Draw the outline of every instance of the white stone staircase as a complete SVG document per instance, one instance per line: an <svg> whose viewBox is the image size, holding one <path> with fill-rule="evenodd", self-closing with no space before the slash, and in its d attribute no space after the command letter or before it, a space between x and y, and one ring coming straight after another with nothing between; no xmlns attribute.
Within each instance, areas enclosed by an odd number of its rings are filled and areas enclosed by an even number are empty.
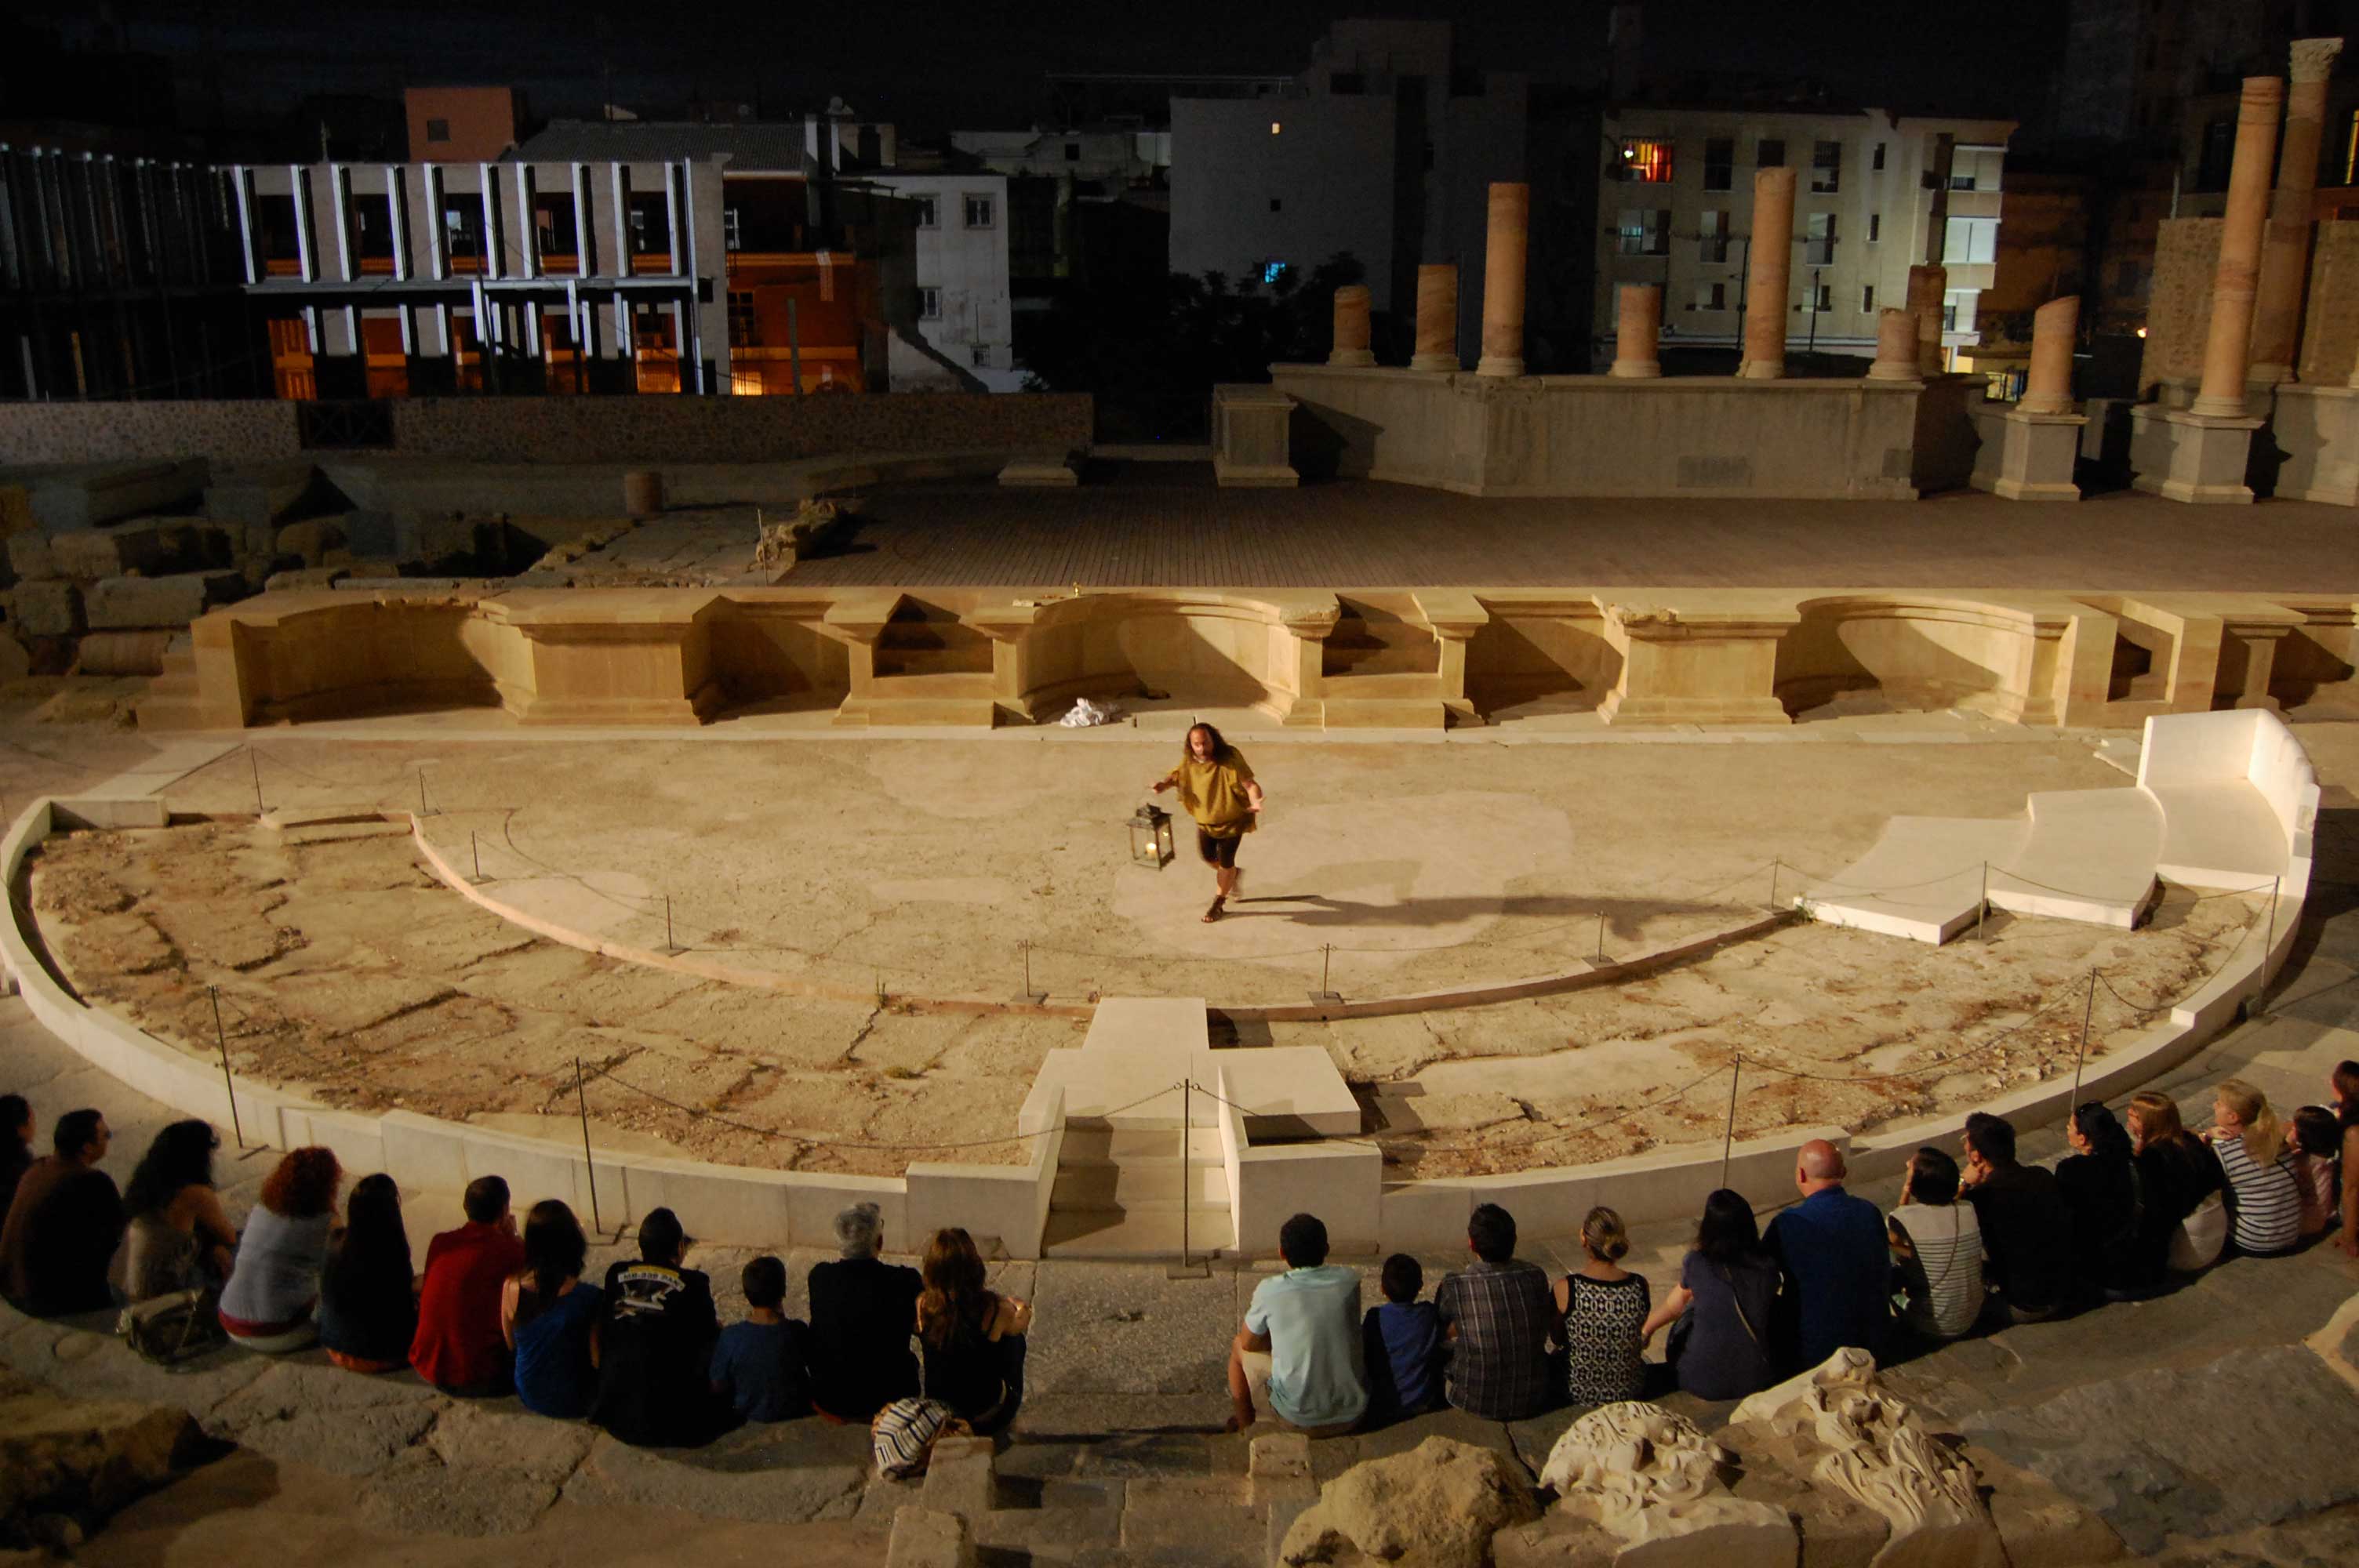
<svg viewBox="0 0 2359 1568"><path fill-rule="evenodd" d="M1218 1130L1200 1127L1188 1134L1184 1163L1181 1129L1071 1124L1065 1133L1043 1239L1043 1256L1073 1259L1163 1258L1187 1252L1198 1256L1232 1248L1235 1236Z"/></svg>

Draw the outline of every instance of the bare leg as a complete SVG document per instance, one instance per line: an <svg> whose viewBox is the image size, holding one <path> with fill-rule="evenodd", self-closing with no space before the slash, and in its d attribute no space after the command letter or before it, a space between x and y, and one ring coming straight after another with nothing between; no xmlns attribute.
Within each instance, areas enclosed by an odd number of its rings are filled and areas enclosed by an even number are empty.
<svg viewBox="0 0 2359 1568"><path fill-rule="evenodd" d="M1224 899L1234 895L1238 875L1237 869L1233 866L1219 867L1216 871L1216 884L1219 896Z"/></svg>
<svg viewBox="0 0 2359 1568"><path fill-rule="evenodd" d="M1232 1399L1234 1412L1231 1423L1233 1431L1244 1431L1254 1423L1256 1417L1249 1384L1242 1365L1241 1347L1233 1340L1227 1364L1227 1381Z"/></svg>

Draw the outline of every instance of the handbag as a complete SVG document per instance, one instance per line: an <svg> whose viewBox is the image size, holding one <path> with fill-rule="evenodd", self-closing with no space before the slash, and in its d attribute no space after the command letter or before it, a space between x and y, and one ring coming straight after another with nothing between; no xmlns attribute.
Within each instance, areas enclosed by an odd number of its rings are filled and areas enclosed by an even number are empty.
<svg viewBox="0 0 2359 1568"><path fill-rule="evenodd" d="M2218 1260L2223 1249L2229 1224L2223 1195L2215 1190L2208 1194L2171 1232L2168 1259L2169 1270L2180 1272L2193 1272L2207 1268Z"/></svg>
<svg viewBox="0 0 2359 1568"><path fill-rule="evenodd" d="M934 1444L941 1436L967 1434L967 1423L958 1418L949 1406L938 1400L918 1398L901 1398L881 1409L872 1422L872 1451L879 1476L885 1478L907 1478L924 1474Z"/></svg>
<svg viewBox="0 0 2359 1568"><path fill-rule="evenodd" d="M229 1338L220 1323L210 1291L190 1288L125 1306L118 1320L117 1332L134 1352L151 1364L170 1367L226 1344Z"/></svg>

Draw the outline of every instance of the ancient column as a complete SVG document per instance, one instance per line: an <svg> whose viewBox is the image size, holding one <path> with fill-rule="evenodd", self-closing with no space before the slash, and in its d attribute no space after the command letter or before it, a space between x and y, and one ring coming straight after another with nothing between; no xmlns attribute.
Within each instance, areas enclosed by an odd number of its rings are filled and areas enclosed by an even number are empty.
<svg viewBox="0 0 2359 1568"><path fill-rule="evenodd" d="M2293 42L2278 176L2265 241L2255 314L2251 379L2273 384L2297 379L2301 311L2311 247L2312 207L2326 104L2328 79L2344 41L2340 38L2311 38Z"/></svg>
<svg viewBox="0 0 2359 1568"><path fill-rule="evenodd" d="M1877 344L1875 358L1866 373L1868 380L1914 381L1919 379L1918 319L1910 310L1887 307L1878 313Z"/></svg>
<svg viewBox="0 0 2359 1568"><path fill-rule="evenodd" d="M1476 374L1516 378L1524 373L1523 341L1529 187L1522 182L1495 182L1489 185L1482 346Z"/></svg>
<svg viewBox="0 0 2359 1568"><path fill-rule="evenodd" d="M1456 372L1462 368L1457 349L1458 272L1455 264L1421 265L1418 269L1415 351L1408 368L1427 372Z"/></svg>
<svg viewBox="0 0 2359 1568"><path fill-rule="evenodd" d="M1909 267L1905 305L1916 323L1916 361L1919 376L1941 373L1943 321L1946 307L1946 267L1938 265L1921 264Z"/></svg>
<svg viewBox="0 0 2359 1568"><path fill-rule="evenodd" d="M2243 418L2246 410L2246 384L2261 247L2269 197L2269 181L2285 84L2275 77L2254 77L2244 80L2218 260L2212 294L2212 310L2199 392L2190 412L2203 416Z"/></svg>
<svg viewBox="0 0 2359 1568"><path fill-rule="evenodd" d="M2049 415L2071 413L2073 406L2071 384L2072 354L2076 335L2079 297L2074 296L2052 300L2035 311L2030 362L2026 391L2017 406L2020 413Z"/></svg>
<svg viewBox="0 0 2359 1568"><path fill-rule="evenodd" d="M1791 265L1796 171L1790 167L1759 169L1755 178L1752 232L1747 258L1744 353L1736 375L1747 379L1777 379L1783 376Z"/></svg>
<svg viewBox="0 0 2359 1568"><path fill-rule="evenodd" d="M1364 285L1349 285L1339 287L1333 297L1333 344L1328 362L1331 366L1369 366L1376 362L1371 348L1371 291Z"/></svg>
<svg viewBox="0 0 2359 1568"><path fill-rule="evenodd" d="M1663 373L1658 353L1662 304L1662 286L1651 284L1625 284L1619 286L1615 358L1608 373L1618 378L1655 378Z"/></svg>

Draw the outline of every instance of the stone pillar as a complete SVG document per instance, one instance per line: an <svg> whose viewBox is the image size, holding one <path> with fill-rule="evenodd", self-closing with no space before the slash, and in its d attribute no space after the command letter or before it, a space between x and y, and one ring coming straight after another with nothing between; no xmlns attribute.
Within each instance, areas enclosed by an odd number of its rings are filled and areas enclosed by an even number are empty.
<svg viewBox="0 0 2359 1568"><path fill-rule="evenodd" d="M1333 366L1368 366L1376 362L1371 348L1371 292L1365 286L1349 285L1337 288L1333 297L1333 343L1328 363Z"/></svg>
<svg viewBox="0 0 2359 1568"><path fill-rule="evenodd" d="M1790 166L1757 170L1755 178L1752 232L1747 259L1744 354L1736 373L1745 379L1777 379L1783 376L1791 263L1796 172Z"/></svg>
<svg viewBox="0 0 2359 1568"><path fill-rule="evenodd" d="M2245 78L2240 100L2237 131L2212 297L2212 312L2199 392L2190 410L2201 416L2241 418L2245 413L2259 262L2284 82L2274 77Z"/></svg>
<svg viewBox="0 0 2359 1568"><path fill-rule="evenodd" d="M1476 374L1496 377L1519 377L1524 373L1523 341L1529 187L1521 182L1495 182L1489 185L1482 349Z"/></svg>
<svg viewBox="0 0 2359 1568"><path fill-rule="evenodd" d="M2054 299L2035 311L2030 363L2026 391L2017 406L2027 414L2065 414L2072 411L2071 376L2079 301L2076 296Z"/></svg>
<svg viewBox="0 0 2359 1568"><path fill-rule="evenodd" d="M1919 379L1917 317L1907 309L1886 307L1878 312L1876 354L1866 373L1869 380L1911 381Z"/></svg>
<svg viewBox="0 0 2359 1568"><path fill-rule="evenodd" d="M1415 352L1408 368L1425 372L1458 372L1462 367L1457 350L1458 271L1454 264L1420 265L1418 271Z"/></svg>
<svg viewBox="0 0 2359 1568"><path fill-rule="evenodd" d="M1662 374L1658 351L1662 305L1662 286L1650 284L1624 284L1619 287L1615 358L1608 373L1621 378L1655 378Z"/></svg>
<svg viewBox="0 0 2359 1568"><path fill-rule="evenodd" d="M2344 41L2339 38L2313 38L2294 41L2278 175L2265 240L2255 311L2251 379L2274 384L2297 379L2301 312L2311 245L2312 205L2326 106L2328 79Z"/></svg>
<svg viewBox="0 0 2359 1568"><path fill-rule="evenodd" d="M1916 338L1915 357L1919 376L1941 373L1942 324L1946 303L1946 267L1938 265L1921 264L1909 267L1905 306L1914 320Z"/></svg>

